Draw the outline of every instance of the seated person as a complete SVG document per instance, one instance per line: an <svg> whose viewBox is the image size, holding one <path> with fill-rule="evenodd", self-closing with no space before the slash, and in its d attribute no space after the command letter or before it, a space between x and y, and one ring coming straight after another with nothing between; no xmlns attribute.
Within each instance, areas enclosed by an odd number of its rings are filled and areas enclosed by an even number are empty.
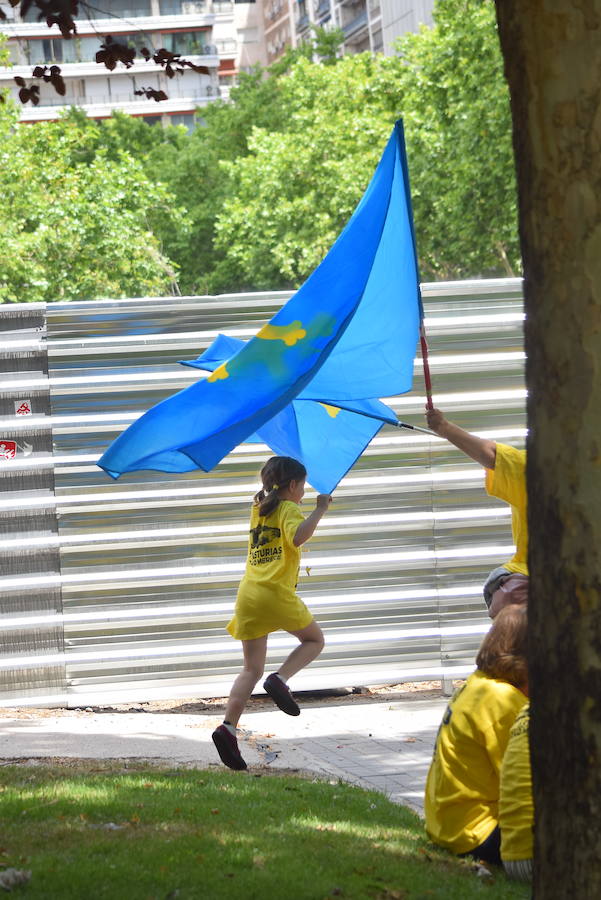
<svg viewBox="0 0 601 900"><path fill-rule="evenodd" d="M427 833L432 841L458 855L470 855L491 863L501 864L498 813L501 765L512 725L527 699L527 606L511 604L500 611L483 641L476 659L477 669L453 696L445 713L438 733L432 762L428 773L425 796L425 816Z"/></svg>
<svg viewBox="0 0 601 900"><path fill-rule="evenodd" d="M484 598L492 619L504 605L515 603L528 603L528 576L527 555L528 545L526 471L526 451L487 439L481 438L448 421L439 409L426 409L426 419L430 429L447 440L468 456L486 469L485 486L489 495L505 501L512 507L512 535L516 550L512 558L504 564L493 569L488 576L483 588Z"/></svg>
<svg viewBox="0 0 601 900"><path fill-rule="evenodd" d="M499 824L501 832L501 860L509 878L529 882L532 878L533 838L534 813L531 772L529 740L529 702L519 713L511 729L509 740L503 760L500 779Z"/></svg>

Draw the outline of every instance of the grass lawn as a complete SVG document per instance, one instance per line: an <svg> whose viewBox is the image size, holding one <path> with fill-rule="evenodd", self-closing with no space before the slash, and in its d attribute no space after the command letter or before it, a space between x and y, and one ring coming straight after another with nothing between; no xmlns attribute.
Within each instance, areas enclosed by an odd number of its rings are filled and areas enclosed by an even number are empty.
<svg viewBox="0 0 601 900"><path fill-rule="evenodd" d="M394 804L380 794L348 785L273 774L162 768L119 761L62 761L62 765L0 765L0 867L32 870L30 883L14 889L13 896L49 900L176 900L230 900L323 900L337 898L352 900L468 900L472 898L528 898L530 889L508 882L501 871L484 880L476 875L472 866L433 848L425 838L421 821L414 812Z"/></svg>

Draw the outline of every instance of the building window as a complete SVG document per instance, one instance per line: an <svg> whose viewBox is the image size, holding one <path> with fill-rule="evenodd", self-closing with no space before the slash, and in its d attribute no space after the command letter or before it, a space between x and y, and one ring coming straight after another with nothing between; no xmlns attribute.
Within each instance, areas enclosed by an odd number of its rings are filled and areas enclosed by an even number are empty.
<svg viewBox="0 0 601 900"><path fill-rule="evenodd" d="M27 55L29 64L32 65L54 63L65 63L77 61L77 42L73 40L66 41L60 38L50 38L52 39L32 40L29 41L27 47Z"/></svg>
<svg viewBox="0 0 601 900"><path fill-rule="evenodd" d="M195 15L207 12L207 3L203 0L160 0L160 11L161 15Z"/></svg>
<svg viewBox="0 0 601 900"><path fill-rule="evenodd" d="M184 114L174 114L169 117L169 123L175 126L178 125L184 125L190 134L195 128L196 123L194 113L186 113Z"/></svg>
<svg viewBox="0 0 601 900"><path fill-rule="evenodd" d="M95 18L101 19L117 17L125 19L152 15L150 0L99 0L94 4L97 8L91 11Z"/></svg>
<svg viewBox="0 0 601 900"><path fill-rule="evenodd" d="M189 32L183 32L163 33L160 38L161 46L168 51L184 56L202 55L206 52L204 39L205 31L191 31Z"/></svg>
<svg viewBox="0 0 601 900"><path fill-rule="evenodd" d="M95 9L90 9L90 18L99 19L111 18L116 17L125 19L151 15L151 11L150 0L100 0L100 2L94 3ZM36 6L31 6L23 18L24 21L29 22L44 21L44 16Z"/></svg>

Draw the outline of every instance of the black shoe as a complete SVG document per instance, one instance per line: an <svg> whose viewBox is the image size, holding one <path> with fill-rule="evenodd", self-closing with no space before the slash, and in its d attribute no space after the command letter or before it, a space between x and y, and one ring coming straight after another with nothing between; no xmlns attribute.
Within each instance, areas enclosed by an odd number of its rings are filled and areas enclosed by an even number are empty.
<svg viewBox="0 0 601 900"><path fill-rule="evenodd" d="M242 757L239 750L236 737L232 734L226 726L222 723L212 734L212 739L223 763L230 768L236 770L243 770L247 768L247 764Z"/></svg>
<svg viewBox="0 0 601 900"><path fill-rule="evenodd" d="M292 716L296 716L300 715L300 709L287 686L277 674L270 674L263 684L263 688L281 710L287 714Z"/></svg>

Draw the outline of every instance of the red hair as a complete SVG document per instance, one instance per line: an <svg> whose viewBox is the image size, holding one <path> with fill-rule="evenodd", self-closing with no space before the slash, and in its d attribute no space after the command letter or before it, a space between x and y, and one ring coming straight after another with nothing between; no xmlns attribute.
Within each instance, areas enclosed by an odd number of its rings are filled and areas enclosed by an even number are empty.
<svg viewBox="0 0 601 900"><path fill-rule="evenodd" d="M528 676L527 667L527 606L512 604L503 608L494 619L490 629L482 643L476 659L477 668L490 677L505 681L521 689L527 685Z"/></svg>

